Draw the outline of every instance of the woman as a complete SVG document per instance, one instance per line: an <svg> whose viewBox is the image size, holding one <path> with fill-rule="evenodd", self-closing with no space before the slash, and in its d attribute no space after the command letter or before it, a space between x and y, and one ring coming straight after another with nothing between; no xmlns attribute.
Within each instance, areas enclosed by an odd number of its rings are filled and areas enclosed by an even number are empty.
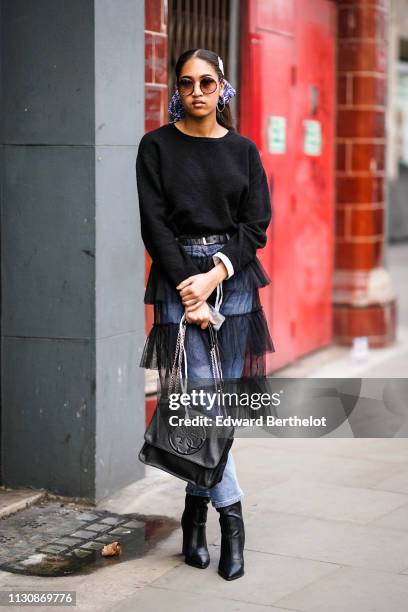
<svg viewBox="0 0 408 612"><path fill-rule="evenodd" d="M203 49L191 49L180 55L175 68L177 87L168 108L173 121L145 134L140 141L136 164L142 238L152 261L144 302L154 304L154 323L145 343L140 366L158 369L161 383L166 384L172 366L180 320L184 313L187 321L186 348L189 378L210 378L208 324L216 324L217 311L225 317L217 333L223 378L257 377L265 375L265 354L274 350L257 290L271 282L255 253L266 244L266 231L271 219L271 206L266 176L254 141L235 132L228 103L236 91L224 77L222 60L215 52ZM187 483L185 507L181 521L183 533L183 551L186 563L202 569L210 562L206 539L205 525L209 500L218 512L221 529L221 550L218 573L228 581L244 575L243 554L245 535L241 501L243 494L237 479L233 457L230 450L222 479L215 487L207 490Z"/></svg>

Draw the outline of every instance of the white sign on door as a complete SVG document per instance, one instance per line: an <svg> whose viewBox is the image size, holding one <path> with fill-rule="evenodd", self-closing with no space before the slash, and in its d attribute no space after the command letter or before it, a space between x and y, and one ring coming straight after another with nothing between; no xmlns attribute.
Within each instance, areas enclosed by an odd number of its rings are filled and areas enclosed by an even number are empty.
<svg viewBox="0 0 408 612"><path fill-rule="evenodd" d="M321 125L320 121L314 120L309 120L305 119L307 120L303 120L304 132L303 149L305 154L308 155L318 156L321 155L322 142L322 138Z"/></svg>
<svg viewBox="0 0 408 612"><path fill-rule="evenodd" d="M269 153L282 154L286 152L286 117L282 116L269 116L268 121L267 132Z"/></svg>

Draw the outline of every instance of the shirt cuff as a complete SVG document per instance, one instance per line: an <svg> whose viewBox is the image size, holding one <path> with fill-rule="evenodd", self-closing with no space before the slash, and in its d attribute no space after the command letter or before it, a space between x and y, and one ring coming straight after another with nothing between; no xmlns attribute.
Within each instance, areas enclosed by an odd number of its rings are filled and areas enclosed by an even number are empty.
<svg viewBox="0 0 408 612"><path fill-rule="evenodd" d="M225 254L221 252L218 252L213 255L213 260L216 265L219 261L222 261L227 269L228 273L228 275L226 279L227 281L234 273L234 269L232 264L230 260Z"/></svg>

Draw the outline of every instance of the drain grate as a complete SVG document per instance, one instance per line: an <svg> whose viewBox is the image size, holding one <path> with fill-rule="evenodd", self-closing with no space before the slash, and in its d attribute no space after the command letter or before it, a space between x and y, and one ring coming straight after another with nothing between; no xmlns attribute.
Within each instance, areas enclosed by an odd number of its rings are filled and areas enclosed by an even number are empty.
<svg viewBox="0 0 408 612"><path fill-rule="evenodd" d="M132 514L121 515L104 511L88 511L74 504L63 504L42 499L38 503L10 516L0 519L0 569L9 572L43 576L58 576L88 570L114 562L115 563L142 556L160 540L169 536L171 532L179 526L178 522L166 517L154 517ZM115 557L103 557L100 552L104 545L116 541L121 542L122 554Z"/></svg>

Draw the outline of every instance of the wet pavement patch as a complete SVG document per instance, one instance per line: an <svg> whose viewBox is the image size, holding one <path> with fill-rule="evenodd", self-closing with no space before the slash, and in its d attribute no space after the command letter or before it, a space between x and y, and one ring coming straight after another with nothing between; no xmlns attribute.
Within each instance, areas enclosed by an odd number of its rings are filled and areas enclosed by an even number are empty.
<svg viewBox="0 0 408 612"><path fill-rule="evenodd" d="M106 511L90 510L73 503L64 503L43 499L34 505L0 520L0 570L27 575L48 576L60 576L79 572L85 573L107 565L143 556L160 541L166 538L179 526L179 522L166 517L131 514L117 514ZM119 542L122 554L116 556L103 556L100 551L105 545L114 542Z"/></svg>

